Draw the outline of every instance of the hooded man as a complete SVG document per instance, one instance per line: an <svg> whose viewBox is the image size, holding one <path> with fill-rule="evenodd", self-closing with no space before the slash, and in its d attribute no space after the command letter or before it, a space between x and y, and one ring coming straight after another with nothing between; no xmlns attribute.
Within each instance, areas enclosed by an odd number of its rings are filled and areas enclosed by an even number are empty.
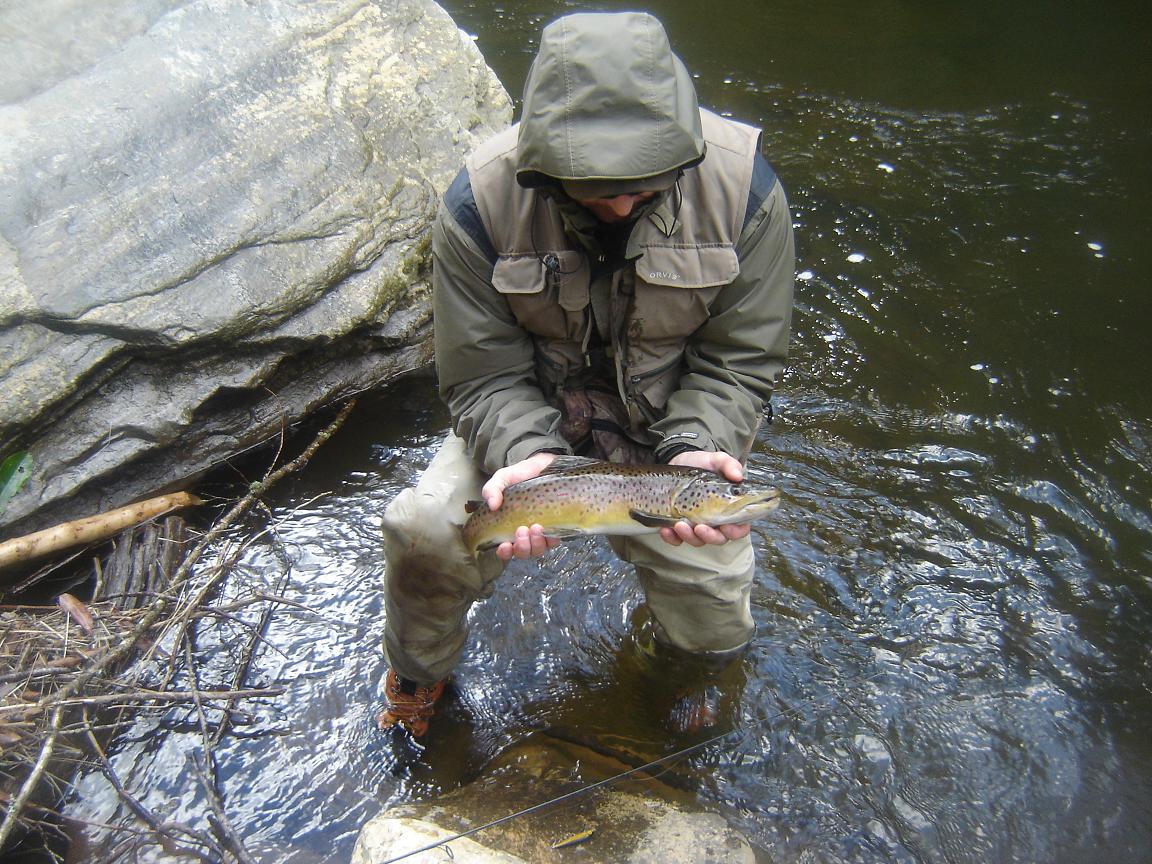
<svg viewBox="0 0 1152 864"><path fill-rule="evenodd" d="M399 494L385 513L387 706L378 719L382 727L400 724L422 736L465 643L467 610L475 600L488 596L505 561L541 555L557 543L537 525L520 527L514 538L477 563L459 538L467 501L481 497L496 510L508 485L539 475L560 453L624 462L654 462L705 468L738 482L787 352L794 273L792 226L784 191L759 151L760 131L699 108L690 74L671 49L661 22L648 14L626 12L570 14L546 26L525 86L521 122L478 147L447 192L432 234L435 342L440 394L450 408L453 428L416 487ZM660 646L724 661L740 652L754 633L749 601L755 562L747 525L712 527L681 522L656 534L610 538L615 552L634 564L646 597L652 636Z"/></svg>

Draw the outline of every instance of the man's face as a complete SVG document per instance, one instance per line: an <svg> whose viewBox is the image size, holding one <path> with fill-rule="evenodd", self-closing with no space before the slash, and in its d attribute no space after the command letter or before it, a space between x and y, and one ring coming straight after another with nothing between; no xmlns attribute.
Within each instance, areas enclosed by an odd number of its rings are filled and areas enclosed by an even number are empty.
<svg viewBox="0 0 1152 864"><path fill-rule="evenodd" d="M626 221L637 207L655 197L656 192L646 192L632 193L603 198L576 199L578 203L593 213L600 222L611 224Z"/></svg>

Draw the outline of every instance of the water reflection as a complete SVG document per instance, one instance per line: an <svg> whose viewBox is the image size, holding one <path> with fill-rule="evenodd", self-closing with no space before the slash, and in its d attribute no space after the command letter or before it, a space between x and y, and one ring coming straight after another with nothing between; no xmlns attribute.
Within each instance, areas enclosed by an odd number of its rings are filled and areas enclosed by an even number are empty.
<svg viewBox="0 0 1152 864"><path fill-rule="evenodd" d="M1147 118L1125 121L1110 72L1092 87L1092 60L1076 55L1049 88L1024 61L980 53L994 83L961 87L955 67L977 62L964 52L988 30L976 14L958 31L913 20L932 13L883 5L881 34L831 22L846 4L725 3L734 24L701 29L695 4L661 4L707 102L766 127L766 147L791 193L801 253L793 361L776 403L778 421L756 442L748 473L783 487L785 502L755 533L760 565L753 601L758 634L746 659L736 734L678 765L676 783L735 822L773 861L870 862L1144 861L1152 844L1152 655L1152 499L1147 290L1149 218L1128 190L1149 190ZM424 746L374 732L370 721L383 668L378 521L386 503L420 474L448 423L429 382L416 380L361 404L351 425L269 503L275 529L249 545L236 578L301 603L277 610L251 680L288 688L281 700L249 706L252 721L220 749L228 811L261 861L344 861L363 818L395 802L427 799L479 776L500 752L537 734L592 738L640 758L676 747L627 653L640 593L629 571L597 540L564 545L545 564L517 563L471 617L472 636L451 697ZM187 781L188 753L198 746L185 713L141 723L117 742L114 761L149 805L172 819L202 820L203 800ZM448 3L515 91L543 22L575 4L542 1L528 4ZM85 778L71 813L91 819L113 818L109 788L95 775ZM867 38L911 44L904 32L952 42L885 61L860 46ZM804 40L763 63L764 16ZM234 636L206 631L200 649L208 667ZM1055 4L1043 33L1082 17L1072 4ZM1107 30L1120 46L1134 39L1123 15ZM858 53L809 51L824 37ZM997 21L1019 4L981 4ZM1085 38L1098 45L1105 15ZM853 22L876 4L853 5Z"/></svg>

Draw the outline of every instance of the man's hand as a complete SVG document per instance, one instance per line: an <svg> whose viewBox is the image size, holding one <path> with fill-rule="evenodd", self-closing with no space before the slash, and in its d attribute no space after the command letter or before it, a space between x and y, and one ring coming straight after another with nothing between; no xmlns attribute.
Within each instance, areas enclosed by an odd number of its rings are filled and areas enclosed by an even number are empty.
<svg viewBox="0 0 1152 864"><path fill-rule="evenodd" d="M721 544L746 537L750 532L750 524L727 525L716 527L704 525L692 525L686 521L680 521L669 527L660 529L660 533L665 542L676 547L684 543L697 547ZM738 459L722 451L686 451L674 457L668 464L705 469L718 474L735 483L743 482L743 467Z"/></svg>
<svg viewBox="0 0 1152 864"><path fill-rule="evenodd" d="M495 511L502 505L504 489L513 484L536 477L544 471L557 456L552 453L538 453L519 462L501 469L492 475L482 489L482 495L490 510ZM545 537L542 526L536 524L517 528L514 540L501 543L496 550L497 557L504 562L517 558L539 557L560 543L558 539Z"/></svg>

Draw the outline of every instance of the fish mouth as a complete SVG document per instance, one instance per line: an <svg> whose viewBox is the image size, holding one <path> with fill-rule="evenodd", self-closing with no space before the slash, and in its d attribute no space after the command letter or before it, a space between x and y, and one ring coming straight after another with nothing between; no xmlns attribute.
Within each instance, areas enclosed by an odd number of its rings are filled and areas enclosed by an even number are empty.
<svg viewBox="0 0 1152 864"><path fill-rule="evenodd" d="M781 495L780 490L773 488L744 493L737 501L731 502L724 510L720 518L712 524L736 523L753 521L775 510L780 505Z"/></svg>
<svg viewBox="0 0 1152 864"><path fill-rule="evenodd" d="M750 508L754 508L763 512L769 512L775 509L779 506L781 498L781 492L777 489L770 489L753 496L752 500L745 502L745 507Z"/></svg>

